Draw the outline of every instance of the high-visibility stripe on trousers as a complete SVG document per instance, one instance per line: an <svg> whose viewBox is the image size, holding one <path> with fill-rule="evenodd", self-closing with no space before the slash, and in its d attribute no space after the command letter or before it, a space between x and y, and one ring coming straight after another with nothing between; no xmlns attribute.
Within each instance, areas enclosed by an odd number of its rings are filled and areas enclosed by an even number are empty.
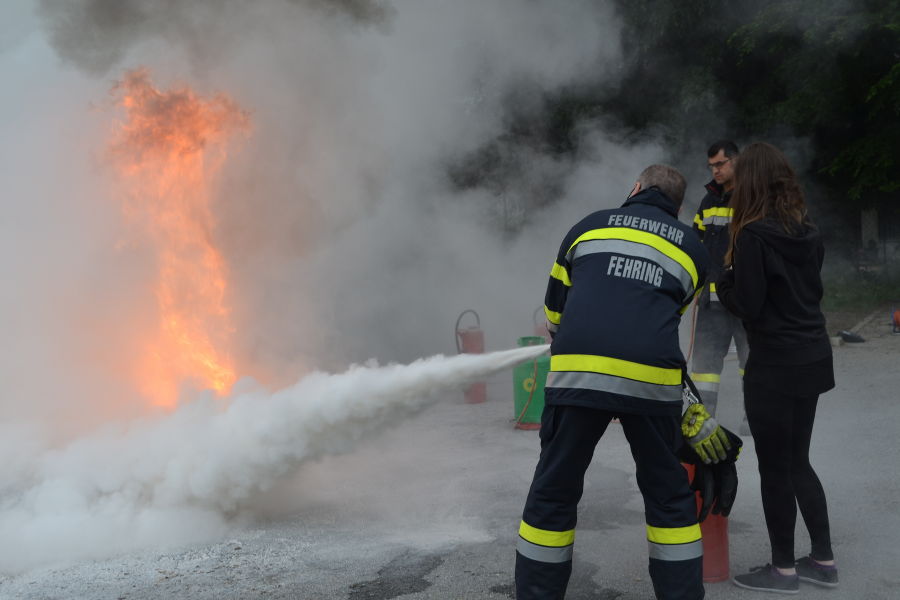
<svg viewBox="0 0 900 600"><path fill-rule="evenodd" d="M719 302L711 302L708 306L700 305L698 310L693 353L691 378L700 392L701 398L708 411L714 416L717 408L720 377L724 364L724 359L728 352L733 337L738 353L739 370L742 376L749 352L745 330L740 320L729 312Z"/></svg>
<svg viewBox="0 0 900 600"><path fill-rule="evenodd" d="M702 543L694 493L690 490L687 475L675 453L681 443L679 417L621 414L575 406L546 405L541 426L541 454L519 526L516 562L516 596L518 600L556 599L564 597L572 569L576 534L577 506L583 492L584 475L591 461L595 447L614 416L619 418L636 464L637 483L645 503L646 535L649 552L649 571L657 598L667 600L697 600L704 597L702 582Z"/></svg>

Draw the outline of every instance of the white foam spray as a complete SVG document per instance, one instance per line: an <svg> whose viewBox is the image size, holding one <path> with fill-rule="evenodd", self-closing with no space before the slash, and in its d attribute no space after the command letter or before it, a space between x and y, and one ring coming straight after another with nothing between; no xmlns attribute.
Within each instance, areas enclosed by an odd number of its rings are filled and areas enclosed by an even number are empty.
<svg viewBox="0 0 900 600"><path fill-rule="evenodd" d="M270 395L245 379L225 406L211 398L197 400L158 420L135 422L116 430L108 429L60 448L37 450L25 459L4 464L0 469L0 572L14 572L47 563L79 558L108 556L144 547L198 541L221 535L232 525L241 507L310 458L352 450L361 439L409 416L441 398L443 393L538 356L549 348L545 344L479 355L435 356L405 365L357 365L340 374L311 373L290 387Z"/></svg>

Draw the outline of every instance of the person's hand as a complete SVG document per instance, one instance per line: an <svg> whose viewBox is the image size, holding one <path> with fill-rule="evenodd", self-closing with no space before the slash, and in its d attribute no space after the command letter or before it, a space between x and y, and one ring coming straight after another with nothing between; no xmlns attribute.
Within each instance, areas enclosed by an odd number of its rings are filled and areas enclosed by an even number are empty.
<svg viewBox="0 0 900 600"><path fill-rule="evenodd" d="M734 271L731 265L721 271L715 283L717 292L726 289L730 289L734 287L735 280Z"/></svg>
<svg viewBox="0 0 900 600"><path fill-rule="evenodd" d="M705 464L717 463L726 459L732 446L728 436L708 412L703 404L698 403L690 405L683 415L681 426L683 437Z"/></svg>

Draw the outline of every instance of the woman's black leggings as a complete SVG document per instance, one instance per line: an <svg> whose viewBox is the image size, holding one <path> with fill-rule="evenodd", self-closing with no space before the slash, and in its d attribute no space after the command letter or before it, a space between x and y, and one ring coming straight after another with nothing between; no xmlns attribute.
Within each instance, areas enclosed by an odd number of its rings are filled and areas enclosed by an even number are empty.
<svg viewBox="0 0 900 600"><path fill-rule="evenodd" d="M833 560L825 495L821 483L809 461L809 450L818 399L818 395L804 397L787 395L745 380L744 385L745 409L757 453L761 485L762 502L772 550L772 562L775 567L789 568L794 566L794 532L798 505L811 539L811 556L819 560Z"/></svg>

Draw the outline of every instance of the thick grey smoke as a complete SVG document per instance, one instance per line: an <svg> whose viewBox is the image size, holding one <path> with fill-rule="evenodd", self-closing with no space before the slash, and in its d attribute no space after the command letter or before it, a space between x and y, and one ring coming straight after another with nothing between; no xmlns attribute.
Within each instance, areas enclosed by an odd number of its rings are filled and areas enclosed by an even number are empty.
<svg viewBox="0 0 900 600"><path fill-rule="evenodd" d="M39 12L43 18L48 35L61 58L91 73L104 74L121 63L134 45L155 39L161 39L176 45L198 66L220 61L223 53L233 46L235 36L240 36L245 28L252 29L255 34L263 34L267 24L278 16L291 15L294 22L314 11L342 24L383 25L394 12L387 3L376 0L270 0L251 7L239 0L185 2L157 2L153 0L77 0L73 2L60 2L56 0L39 0Z"/></svg>
<svg viewBox="0 0 900 600"><path fill-rule="evenodd" d="M567 227L591 210L620 203L638 170L662 154L654 144L616 145L596 121L582 124L577 156L561 158L540 148L512 148L513 184L499 191L482 186L461 191L449 175L452 166L501 134L510 114L567 85L614 78L620 65L618 26L612 7L589 2L560 3L495 0L488 2L208 2L172 3L83 1L71 3L42 2L40 13L60 58L110 80L126 68L147 65L161 87L180 80L210 92L225 91L253 116L252 138L229 163L218 188L216 239L231 267L242 362L263 378L292 379L298 368L342 364L376 355L408 360L435 350L452 350L454 318L466 307L480 312L491 348L509 347L517 336L532 333L532 313L541 303L547 268ZM549 187L552 202L534 203L534 196L547 196ZM502 230L503 220L515 224L516 234Z"/></svg>
<svg viewBox="0 0 900 600"><path fill-rule="evenodd" d="M453 167L501 135L511 114L573 83L613 81L620 69L619 26L613 10L605 3L516 0L371 2L361 1L172 2L79 0L38 4L39 31L23 20L25 32L0 49L0 68L9 73L3 139L17 141L0 148L0 166L11 202L2 226L2 265L9 285L0 301L0 324L10 337L2 352L0 410L4 442L29 459L8 463L7 504L23 519L15 535L47 541L47 520L29 520L24 508L82 505L83 479L66 480L63 473L93 474L100 438L110 453L129 453L131 435L146 440L148 427L131 426L127 436L79 437L86 429L146 414L127 373L140 348L131 331L154 321L154 256L126 227L104 155L114 117L107 93L126 70L146 66L160 89L185 83L207 97L222 91L251 114L250 138L234 147L216 183L213 238L229 268L229 302L235 311L238 372L277 390L313 370L342 371L350 362L402 360L455 351L453 325L462 309L479 311L489 350L512 347L517 336L532 334L532 314L542 303L547 274L566 229L590 211L621 204L639 170L664 155L656 143L622 144L597 119L578 127L578 153L562 157L538 147L508 148L512 185L461 188L452 176ZM164 427L175 444L214 417L208 402L188 403L197 391L186 390L184 407ZM145 533L181 517L146 513L144 521L124 520ZM224 525L221 511L197 516L210 533ZM48 464L76 490L52 485ZM235 394L233 413L255 396ZM114 527L108 537L108 552L117 549ZM171 485L193 485L185 473ZM140 474L148 462L126 465ZM180 516L193 520L199 513L186 509ZM145 492L126 485L125 494Z"/></svg>

